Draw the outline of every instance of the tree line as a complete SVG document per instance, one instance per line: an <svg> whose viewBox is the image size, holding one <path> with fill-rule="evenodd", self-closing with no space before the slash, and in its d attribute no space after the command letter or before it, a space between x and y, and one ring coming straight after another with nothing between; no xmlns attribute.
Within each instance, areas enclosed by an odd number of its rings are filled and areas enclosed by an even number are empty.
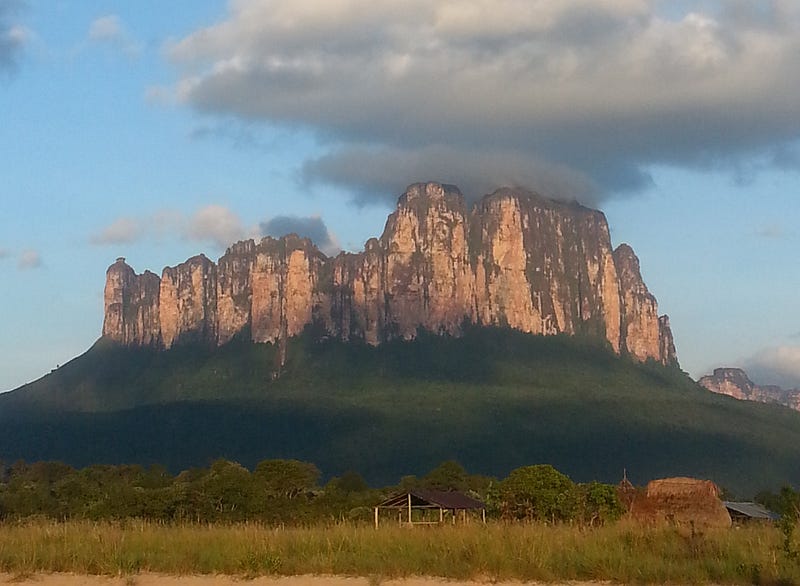
<svg viewBox="0 0 800 586"><path fill-rule="evenodd" d="M577 484L548 464L516 468L504 480L470 473L455 461L444 462L423 476L405 476L394 486L371 488L359 473L350 471L321 484L321 471L312 463L286 459L263 460L250 470L235 462L219 459L207 467L191 468L173 476L161 465L93 465L80 469L58 462L47 462L0 464L0 520L14 520L38 517L62 520L79 519L99 520L144 519L162 522L230 522L253 521L271 524L308 524L343 521L370 521L374 506L392 493L419 488L460 491L486 503L488 516L500 519L568 522L595 525L615 520L624 512L614 486L599 483Z"/></svg>

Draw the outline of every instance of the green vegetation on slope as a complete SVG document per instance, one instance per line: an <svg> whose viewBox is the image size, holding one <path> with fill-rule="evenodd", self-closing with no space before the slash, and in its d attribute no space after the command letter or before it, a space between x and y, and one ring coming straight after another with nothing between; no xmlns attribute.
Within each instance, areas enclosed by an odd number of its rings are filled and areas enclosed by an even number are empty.
<svg viewBox="0 0 800 586"><path fill-rule="evenodd" d="M712 479L743 497L787 483L800 484L800 414L781 407L742 402L707 392L677 369L623 359L591 340L566 337L536 337L505 329L472 328L458 339L422 333L416 341L387 343L377 348L331 340L318 342L309 334L291 340L283 375L274 381L275 348L236 341L217 349L186 347L165 352L114 347L101 340L88 352L47 377L0 398L0 459L62 460L76 466L126 462L162 464L176 471L224 457L251 467L265 458L295 458L316 463L327 476L357 469L372 484L392 484L402 475L431 469L444 460L455 459L473 471L502 477L521 464L550 463L577 481L618 482L625 467L634 483L671 475L690 475Z"/></svg>

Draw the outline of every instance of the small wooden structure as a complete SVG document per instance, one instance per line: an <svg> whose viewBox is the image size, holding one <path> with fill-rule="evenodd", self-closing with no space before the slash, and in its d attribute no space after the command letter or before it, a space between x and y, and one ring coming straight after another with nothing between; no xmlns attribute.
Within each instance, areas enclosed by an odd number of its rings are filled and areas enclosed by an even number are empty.
<svg viewBox="0 0 800 586"><path fill-rule="evenodd" d="M392 496L374 507L374 524L378 528L380 511L385 510L397 511L399 524L418 525L432 525L445 523L446 518L455 524L459 515L463 523L467 523L469 519L467 515L468 511L480 511L481 519L485 524L485 504L460 492L450 492L421 489L416 489Z"/></svg>
<svg viewBox="0 0 800 586"><path fill-rule="evenodd" d="M758 503L750 502L740 502L724 501L724 505L728 511L734 524L741 525L739 524L754 522L768 522L780 520L780 515L770 511Z"/></svg>

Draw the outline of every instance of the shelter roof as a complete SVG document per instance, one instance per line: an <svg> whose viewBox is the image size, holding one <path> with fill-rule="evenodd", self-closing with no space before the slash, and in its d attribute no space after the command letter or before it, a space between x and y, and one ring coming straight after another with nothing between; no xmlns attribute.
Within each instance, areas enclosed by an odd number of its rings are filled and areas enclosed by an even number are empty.
<svg viewBox="0 0 800 586"><path fill-rule="evenodd" d="M770 511L758 503L750 502L737 502L725 501L724 504L729 511L735 512L753 519L760 519L777 520L781 517L775 513Z"/></svg>
<svg viewBox="0 0 800 586"><path fill-rule="evenodd" d="M412 507L434 507L446 509L468 510L483 509L487 506L482 502L457 491L443 491L423 489L415 489L391 497L380 503L377 507L388 508L399 508L406 507L408 503L408 497L411 496L411 501Z"/></svg>

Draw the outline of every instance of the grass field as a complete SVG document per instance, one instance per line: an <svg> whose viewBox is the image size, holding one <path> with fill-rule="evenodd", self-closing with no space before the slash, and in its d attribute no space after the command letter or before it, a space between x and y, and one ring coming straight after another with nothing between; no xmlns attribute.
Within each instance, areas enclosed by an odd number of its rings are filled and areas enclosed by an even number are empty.
<svg viewBox="0 0 800 586"><path fill-rule="evenodd" d="M177 575L220 574L243 576L320 574L396 578L412 576L433 576L453 579L562 581L571 580L611 581L619 583L746 584L800 584L800 562L783 553L781 533L770 525L693 534L668 527L648 528L626 522L596 529L559 526L498 524L415 528L342 525L304 528L273 528L253 524L168 526L136 521L114 524L81 522L59 523L35 521L0 526L0 573L21 576L55 572L101 575L133 575L146 572Z"/></svg>

